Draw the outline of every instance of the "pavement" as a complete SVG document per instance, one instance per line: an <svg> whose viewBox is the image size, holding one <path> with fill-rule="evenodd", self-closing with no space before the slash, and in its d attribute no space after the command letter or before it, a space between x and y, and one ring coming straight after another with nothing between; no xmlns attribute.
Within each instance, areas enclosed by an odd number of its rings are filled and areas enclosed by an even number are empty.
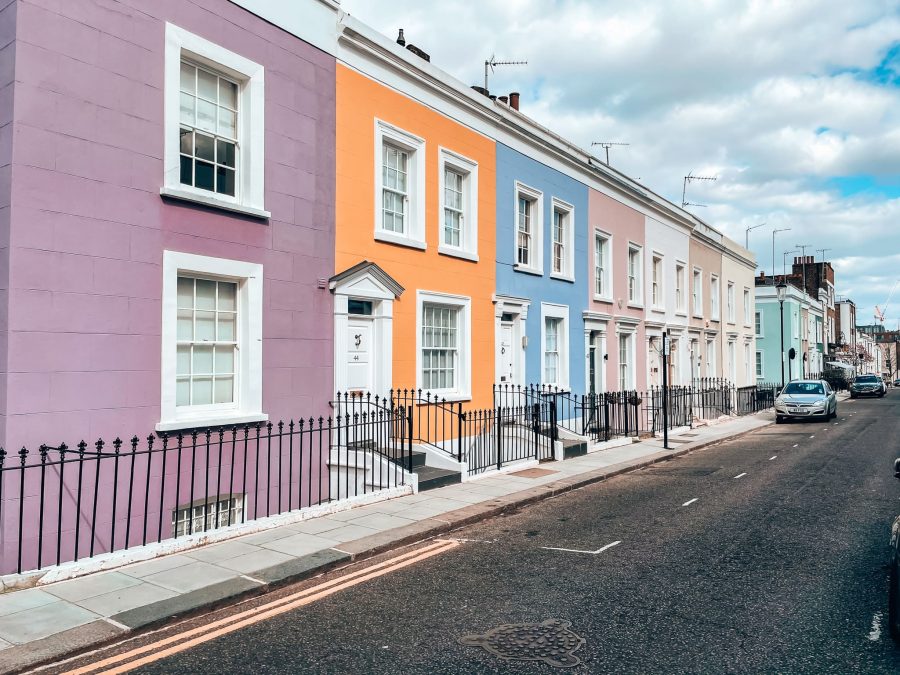
<svg viewBox="0 0 900 675"><path fill-rule="evenodd" d="M194 615L269 591L405 545L431 538L518 508L746 434L774 423L774 415L769 411L691 430L679 430L670 435L670 449L665 449L660 438L595 451L573 459L490 476L418 494L404 496L242 536L227 541L65 581L0 595L0 672L17 672L154 628L179 617Z"/></svg>

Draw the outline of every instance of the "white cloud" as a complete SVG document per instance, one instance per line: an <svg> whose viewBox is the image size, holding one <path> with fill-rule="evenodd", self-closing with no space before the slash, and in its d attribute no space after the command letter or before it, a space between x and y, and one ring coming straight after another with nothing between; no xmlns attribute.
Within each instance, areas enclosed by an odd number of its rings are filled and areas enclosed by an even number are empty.
<svg viewBox="0 0 900 675"><path fill-rule="evenodd" d="M896 0L791 0L707 1L690 3L644 0L629 3L589 0L489 0L422 3L418 0L342 0L343 8L392 38L402 26L408 40L432 54L432 62L468 84L482 84L485 58L528 59L529 65L497 68L490 85L496 92L521 91L523 112L585 148L597 140L630 142L630 147L611 149L611 163L673 201L680 202L683 178L689 171L718 173L718 182L690 184L688 200L709 205L696 213L743 244L746 226L767 220L770 226L751 232L751 246L765 269L771 268L771 226L793 228L776 239L776 260L780 268L782 251L804 242L827 250L835 265L838 292L854 297L861 321L867 321L900 274L900 198L888 199L875 190L844 197L835 178L866 176L873 182L900 186L900 89L860 75L877 67L900 35L900 3ZM900 319L900 297L888 314Z"/></svg>

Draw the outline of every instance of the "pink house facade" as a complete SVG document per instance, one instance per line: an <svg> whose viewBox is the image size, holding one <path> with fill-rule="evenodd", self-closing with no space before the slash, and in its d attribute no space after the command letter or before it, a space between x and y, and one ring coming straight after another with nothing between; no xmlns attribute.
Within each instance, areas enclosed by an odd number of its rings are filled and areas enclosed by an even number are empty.
<svg viewBox="0 0 900 675"><path fill-rule="evenodd" d="M257 3L247 0L163 0L124 2L17 0L0 9L0 88L0 441L7 470L19 464L18 448L28 447L28 465L49 461L46 480L31 470L20 487L10 474L3 479L0 573L91 555L211 526L212 512L220 525L329 499L328 456L291 446L300 464L281 471L281 444L276 455L235 441L223 453L222 431L253 424L257 435L272 423L281 442L280 420L328 416L333 376L333 307L327 281L334 271L335 82L334 33L337 3L317 0L294 4L281 28L251 12ZM66 443L71 461L80 440L87 440L86 480L71 467L62 475L58 445ZM178 435L209 428L205 452L182 453ZM116 461L90 462L98 437ZM168 444L169 454L134 454L139 438L141 447ZM133 499L128 473L145 496Z"/></svg>
<svg viewBox="0 0 900 675"><path fill-rule="evenodd" d="M627 205L593 188L589 192L589 268L587 277L591 282L588 292L588 309L585 313L585 348L588 361L588 391L603 392L641 389L645 388L647 363L642 345L645 341L643 275L643 259L645 244L645 215Z"/></svg>

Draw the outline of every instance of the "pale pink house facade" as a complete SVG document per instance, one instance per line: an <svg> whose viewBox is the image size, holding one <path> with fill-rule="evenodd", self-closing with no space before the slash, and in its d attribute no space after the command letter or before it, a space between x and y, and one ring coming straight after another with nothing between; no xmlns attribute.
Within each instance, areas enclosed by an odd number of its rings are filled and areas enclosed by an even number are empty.
<svg viewBox="0 0 900 675"><path fill-rule="evenodd" d="M585 313L585 350L587 361L587 391L602 392L644 389L647 376L647 363L642 346L645 342L643 274L643 260L645 245L645 217L642 213L592 187L589 191L589 268L587 278L591 280L588 292L588 309Z"/></svg>
<svg viewBox="0 0 900 675"><path fill-rule="evenodd" d="M227 0L161 0L134 2L16 0L2 8L2 95L0 99L0 357L0 446L8 448L122 436L326 414L332 371L332 301L326 282L334 267L335 58L326 48L333 29L308 42ZM337 5L310 0L308 9L326 26Z"/></svg>

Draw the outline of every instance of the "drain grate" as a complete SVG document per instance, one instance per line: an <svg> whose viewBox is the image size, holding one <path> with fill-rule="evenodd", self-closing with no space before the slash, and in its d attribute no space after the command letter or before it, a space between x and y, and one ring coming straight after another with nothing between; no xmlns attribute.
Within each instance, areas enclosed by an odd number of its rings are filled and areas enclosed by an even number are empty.
<svg viewBox="0 0 900 675"><path fill-rule="evenodd" d="M585 644L584 638L569 630L570 622L556 619L549 619L539 624L505 624L492 629L481 635L470 635L459 638L459 643L466 646L480 647L503 659L522 661L541 661L556 668L567 668L579 665L582 661L573 654Z"/></svg>

